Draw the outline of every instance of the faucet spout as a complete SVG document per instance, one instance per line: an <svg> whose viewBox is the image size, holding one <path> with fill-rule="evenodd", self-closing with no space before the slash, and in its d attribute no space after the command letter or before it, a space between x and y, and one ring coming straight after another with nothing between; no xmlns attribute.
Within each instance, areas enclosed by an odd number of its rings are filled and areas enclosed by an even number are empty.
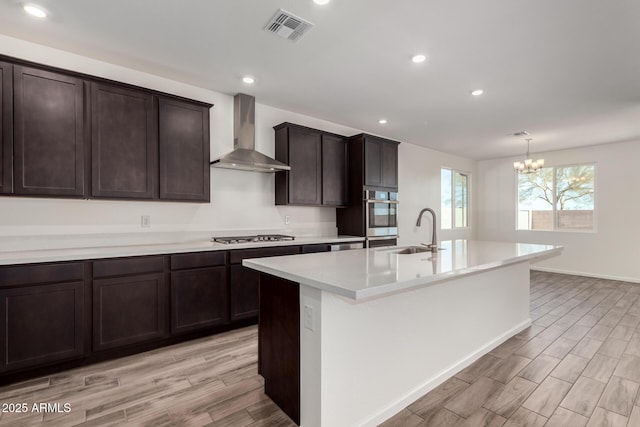
<svg viewBox="0 0 640 427"><path fill-rule="evenodd" d="M436 232L436 214L434 210L430 208L425 208L420 211L417 219L416 226L419 227L421 226L421 221L422 217L425 212L429 212L432 217L432 237L431 244L427 245L432 252L437 252L438 248Z"/></svg>

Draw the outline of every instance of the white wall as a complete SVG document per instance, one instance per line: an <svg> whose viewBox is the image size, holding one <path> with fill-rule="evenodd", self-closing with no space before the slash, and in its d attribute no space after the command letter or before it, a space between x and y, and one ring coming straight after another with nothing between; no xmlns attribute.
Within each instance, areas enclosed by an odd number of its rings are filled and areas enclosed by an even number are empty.
<svg viewBox="0 0 640 427"><path fill-rule="evenodd" d="M437 214L437 237L439 241L453 239L474 239L477 228L475 212L476 200L476 161L452 155L410 144L402 143L399 147L399 236L400 245L423 243L431 243L432 222L429 214L425 212L421 227L416 227L417 216L422 209L428 207L434 209ZM442 167L449 168L470 173L470 194L469 201L471 205L469 223L470 227L466 229L450 230L440 230L441 218L441 194L440 171Z"/></svg>
<svg viewBox="0 0 640 427"><path fill-rule="evenodd" d="M267 230L272 229L289 230L297 234L335 233L335 208L292 207L274 206L274 175L213 168L211 172L211 204L120 201L77 200L0 197L0 237L15 236L71 235L101 233L128 233L158 231ZM0 35L0 53L5 55L132 84L215 104L211 111L211 159L215 158L233 149L233 97L229 95L188 85L156 76L13 38ZM402 143L399 150L400 222L401 241L412 243L425 241L430 234L430 220L419 231L415 227L415 220L420 209L424 207L440 208L440 166L446 166L473 172L475 162L409 144ZM353 135L362 131L321 120L257 103L256 108L256 149L272 157L274 153L274 125L287 121L344 135ZM152 229L140 229L140 215L151 215ZM291 216L291 226L284 225L285 215ZM444 234L440 237L455 236L455 232Z"/></svg>
<svg viewBox="0 0 640 427"><path fill-rule="evenodd" d="M561 256L537 264L537 268L553 271L640 282L640 222L637 217L640 212L640 176L636 170L640 156L640 141L634 141L535 154L545 159L545 165L552 166L596 162L596 192L595 199L597 228L595 232L545 231L516 230L516 185L512 162L521 158L505 158L478 162L477 182L479 190L477 200L478 238L485 240L495 240L558 244L566 247Z"/></svg>

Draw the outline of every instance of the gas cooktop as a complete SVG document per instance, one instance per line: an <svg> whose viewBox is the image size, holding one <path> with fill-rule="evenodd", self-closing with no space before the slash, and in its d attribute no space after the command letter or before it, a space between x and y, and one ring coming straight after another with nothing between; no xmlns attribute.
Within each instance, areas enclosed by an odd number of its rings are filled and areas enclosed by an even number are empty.
<svg viewBox="0 0 640 427"><path fill-rule="evenodd" d="M211 239L213 243L214 242L227 244L244 243L256 242L269 241L291 241L295 240L295 237L286 235L274 234L262 234L260 235L247 236L227 237L215 237Z"/></svg>

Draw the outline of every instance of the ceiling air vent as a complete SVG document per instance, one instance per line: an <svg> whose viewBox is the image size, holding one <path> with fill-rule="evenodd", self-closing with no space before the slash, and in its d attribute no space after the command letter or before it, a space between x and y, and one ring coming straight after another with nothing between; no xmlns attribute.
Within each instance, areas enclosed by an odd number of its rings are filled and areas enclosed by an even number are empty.
<svg viewBox="0 0 640 427"><path fill-rule="evenodd" d="M284 10L280 9L275 14L268 22L264 29L272 33L281 37L295 42L299 40L305 32L309 30L313 25L313 24Z"/></svg>

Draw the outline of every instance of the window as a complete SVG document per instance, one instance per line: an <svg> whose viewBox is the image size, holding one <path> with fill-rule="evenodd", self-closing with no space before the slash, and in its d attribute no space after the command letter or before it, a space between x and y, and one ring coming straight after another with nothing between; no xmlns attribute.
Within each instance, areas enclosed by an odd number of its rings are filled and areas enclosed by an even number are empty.
<svg viewBox="0 0 640 427"><path fill-rule="evenodd" d="M464 228L468 227L468 191L469 179L468 174L449 169L441 168L441 229Z"/></svg>
<svg viewBox="0 0 640 427"><path fill-rule="evenodd" d="M517 228L525 230L591 230L595 229L594 210L595 182L595 165L590 164L543 168L535 172L526 174L518 174L518 207Z"/></svg>

